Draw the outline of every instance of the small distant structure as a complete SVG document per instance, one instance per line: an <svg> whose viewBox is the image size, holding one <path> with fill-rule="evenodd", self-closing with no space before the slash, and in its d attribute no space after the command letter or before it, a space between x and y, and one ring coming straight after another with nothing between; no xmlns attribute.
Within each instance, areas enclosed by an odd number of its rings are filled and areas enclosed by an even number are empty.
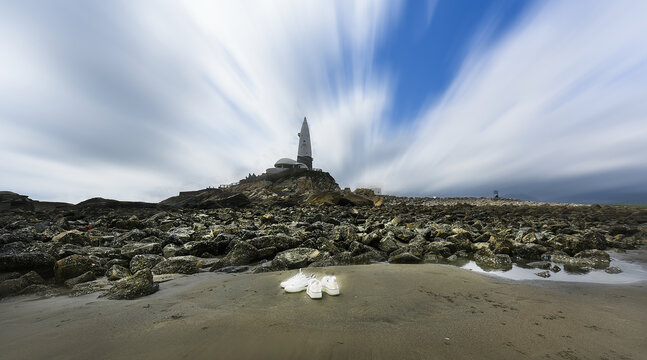
<svg viewBox="0 0 647 360"><path fill-rule="evenodd" d="M498 190L494 190L493 192L494 196L494 199L498 199L499 197L499 192Z"/></svg>
<svg viewBox="0 0 647 360"><path fill-rule="evenodd" d="M313 161L308 123L307 122L307 118L304 117L300 133L298 133L299 139L299 144L297 156L297 161L289 158L281 158L274 164L274 168L269 168L266 170L266 174L273 175L281 173L290 170L298 169L313 170L312 165ZM322 171L319 169L313 169L317 171Z"/></svg>

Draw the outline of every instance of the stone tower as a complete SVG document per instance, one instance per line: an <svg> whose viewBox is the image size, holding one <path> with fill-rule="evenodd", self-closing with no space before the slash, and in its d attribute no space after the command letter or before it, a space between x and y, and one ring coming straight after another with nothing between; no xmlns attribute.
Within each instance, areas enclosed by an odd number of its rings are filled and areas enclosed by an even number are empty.
<svg viewBox="0 0 647 360"><path fill-rule="evenodd" d="M298 134L299 138L299 145L298 149L297 162L307 165L308 169L312 170L312 164L313 160L312 155L310 137L308 124L306 118L304 117L300 133Z"/></svg>

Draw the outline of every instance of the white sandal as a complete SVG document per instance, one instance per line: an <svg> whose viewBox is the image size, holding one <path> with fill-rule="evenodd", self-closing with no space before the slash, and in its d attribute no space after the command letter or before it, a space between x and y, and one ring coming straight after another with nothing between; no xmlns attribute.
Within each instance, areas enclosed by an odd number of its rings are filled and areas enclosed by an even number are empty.
<svg viewBox="0 0 647 360"><path fill-rule="evenodd" d="M329 295L336 296L340 294L339 286L336 280L336 276L324 276L321 281L322 291L327 293Z"/></svg>
<svg viewBox="0 0 647 360"><path fill-rule="evenodd" d="M322 286L321 281L320 281L316 279L311 279L308 284L306 292L312 299L318 299L322 298Z"/></svg>

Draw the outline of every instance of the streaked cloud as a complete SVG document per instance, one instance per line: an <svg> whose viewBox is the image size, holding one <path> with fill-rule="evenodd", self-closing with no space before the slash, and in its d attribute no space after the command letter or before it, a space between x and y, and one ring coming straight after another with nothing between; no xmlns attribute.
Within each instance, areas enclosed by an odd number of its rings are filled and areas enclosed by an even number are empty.
<svg viewBox="0 0 647 360"><path fill-rule="evenodd" d="M643 97L647 90L647 33L642 16L647 10L645 2L630 1L606 2L545 1L533 8L499 41L490 46L476 42L453 83L440 100L429 106L410 131L409 143L401 148L399 161L387 161L368 169L361 180L368 183L381 182L385 189L402 193L488 195L494 188L519 193L534 193L541 198L558 199L585 192L626 190L645 193L647 180L647 104Z"/></svg>
<svg viewBox="0 0 647 360"><path fill-rule="evenodd" d="M489 195L493 189L554 200L565 199L572 194L611 191L646 192L647 162L647 32L641 15L647 13L647 4L639 1L541 1L495 42L488 38L487 26L475 39L452 84L440 99L430 99L417 118L395 124L388 116L394 112L395 71L374 65L375 51L400 18L401 3L390 1L236 1L0 2L0 188L28 194L37 199L79 201L93 196L156 201L180 191L235 181L251 172L260 173L280 157L296 156L297 134L303 116L309 116L315 165L331 172L343 186L380 185L387 193L440 195ZM434 0L423 15L434 21L438 16Z"/></svg>

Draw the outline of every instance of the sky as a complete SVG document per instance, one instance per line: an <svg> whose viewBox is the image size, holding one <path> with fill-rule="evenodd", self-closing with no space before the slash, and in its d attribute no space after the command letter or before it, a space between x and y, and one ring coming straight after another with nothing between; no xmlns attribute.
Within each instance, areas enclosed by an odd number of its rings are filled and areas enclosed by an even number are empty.
<svg viewBox="0 0 647 360"><path fill-rule="evenodd" d="M378 187L388 194L414 196L491 196L493 192L531 200L594 203L647 203L647 22L647 2L639 0L541 0L320 1L98 0L0 0L0 190L14 191L39 200L78 202L96 196L126 200L159 201L180 192L235 182L250 173L260 174L282 157L296 157L299 130L304 116L309 120L314 166L330 172L342 187Z"/></svg>

